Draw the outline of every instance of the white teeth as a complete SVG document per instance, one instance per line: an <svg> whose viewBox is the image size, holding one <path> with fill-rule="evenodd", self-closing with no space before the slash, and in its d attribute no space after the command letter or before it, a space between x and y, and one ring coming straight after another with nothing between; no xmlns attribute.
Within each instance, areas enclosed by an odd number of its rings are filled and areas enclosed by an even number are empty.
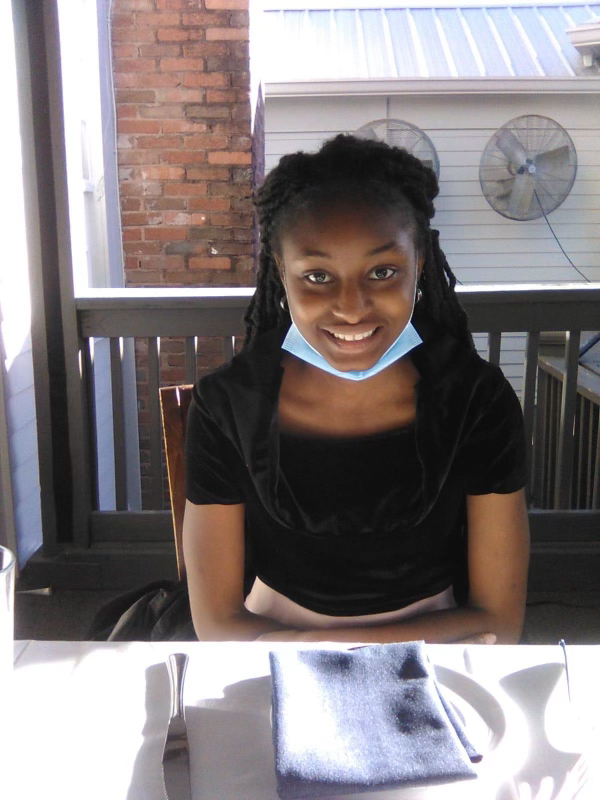
<svg viewBox="0 0 600 800"><path fill-rule="evenodd" d="M335 338L347 341L356 341L364 339L369 337L374 333L375 329L371 330L361 334L345 334L330 332Z"/></svg>

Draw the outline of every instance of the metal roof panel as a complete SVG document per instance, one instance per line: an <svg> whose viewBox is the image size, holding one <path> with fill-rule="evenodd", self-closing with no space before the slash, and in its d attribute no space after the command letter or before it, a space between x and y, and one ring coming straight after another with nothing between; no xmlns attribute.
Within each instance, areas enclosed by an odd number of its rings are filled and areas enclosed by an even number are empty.
<svg viewBox="0 0 600 800"><path fill-rule="evenodd" d="M344 9L339 2L332 9L307 5L307 9L279 10L271 8L263 13L266 46L262 52L266 81L292 81L358 79L462 78L483 77L491 79L512 76L519 78L566 77L585 73L581 58L566 36L565 29L597 18L600 13L600 3L575 5L547 2L543 5L521 3L474 7L451 6L447 1L440 7L393 7L391 0L381 0L381 7L360 8L359 2Z"/></svg>
<svg viewBox="0 0 600 800"><path fill-rule="evenodd" d="M345 77L363 76L365 70L363 45L359 40L359 33L357 23L357 14L355 10L334 10L333 15L333 23L335 27L335 52L334 56L338 66L338 75Z"/></svg>
<svg viewBox="0 0 600 800"><path fill-rule="evenodd" d="M435 21L434 11L430 8L411 8L410 12L415 24L427 65L429 77L450 77L452 73L439 36Z"/></svg>
<svg viewBox="0 0 600 800"><path fill-rule="evenodd" d="M334 56L332 44L332 29L329 10L317 11L309 10L306 14L305 28L310 32L310 65L312 77L317 77L322 71L332 75L338 67Z"/></svg>
<svg viewBox="0 0 600 800"><path fill-rule="evenodd" d="M565 31L571 24L565 15L564 10L560 7L553 7L545 6L539 8L539 13L548 26L559 45L563 56L575 74L581 69L581 57L571 43L566 35Z"/></svg>
<svg viewBox="0 0 600 800"><path fill-rule="evenodd" d="M411 77L420 76L419 59L417 54L414 40L406 11L402 9L389 9L386 13L398 77Z"/></svg>
<svg viewBox="0 0 600 800"><path fill-rule="evenodd" d="M535 8L514 8L513 13L521 24L537 56L538 61L545 75L552 76L559 76L565 74L566 65L544 27L544 23L540 18Z"/></svg>
<svg viewBox="0 0 600 800"><path fill-rule="evenodd" d="M390 63L390 56L387 45L387 38L384 32L382 10L361 10L359 13L364 41L367 64L368 77L397 77L394 62Z"/></svg>
<svg viewBox="0 0 600 800"><path fill-rule="evenodd" d="M527 49L526 44L512 16L510 9L488 8L487 12L498 32L506 49L516 76L523 76L540 75L541 71L538 65Z"/></svg>
<svg viewBox="0 0 600 800"><path fill-rule="evenodd" d="M451 48L458 75L465 76L479 76L481 72L470 41L461 22L458 9L436 9L436 14ZM473 43L477 46L477 38L473 36ZM481 54L478 47L478 55L481 61Z"/></svg>
<svg viewBox="0 0 600 800"><path fill-rule="evenodd" d="M482 9L465 8L460 11L468 25L472 36L477 44L485 69L486 76L503 77L511 76L511 72L493 34L487 17Z"/></svg>
<svg viewBox="0 0 600 800"><path fill-rule="evenodd" d="M563 6L563 10L572 20L574 25L583 24L590 21L595 17L597 18L600 12L600 8L597 4L593 5L572 6L567 4Z"/></svg>

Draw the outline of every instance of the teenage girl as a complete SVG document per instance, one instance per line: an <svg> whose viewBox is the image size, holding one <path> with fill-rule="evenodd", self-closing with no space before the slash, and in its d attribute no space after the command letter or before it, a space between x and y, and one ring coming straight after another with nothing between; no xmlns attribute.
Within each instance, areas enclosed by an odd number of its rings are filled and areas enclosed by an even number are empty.
<svg viewBox="0 0 600 800"><path fill-rule="evenodd" d="M256 291L247 315L247 336L242 353L197 384L190 411L186 444L186 506L183 540L193 622L198 639L392 642L421 639L431 642L474 641L512 643L519 641L524 613L529 542L523 488L526 478L522 417L519 402L500 370L478 357L454 288L456 282L430 225L438 188L434 173L406 151L377 142L339 135L314 154L285 155L260 188L255 200L262 237Z"/></svg>

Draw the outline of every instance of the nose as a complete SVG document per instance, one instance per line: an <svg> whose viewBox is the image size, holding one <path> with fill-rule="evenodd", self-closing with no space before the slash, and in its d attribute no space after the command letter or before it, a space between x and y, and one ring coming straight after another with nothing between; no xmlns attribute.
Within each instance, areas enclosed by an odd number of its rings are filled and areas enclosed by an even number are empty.
<svg viewBox="0 0 600 800"><path fill-rule="evenodd" d="M332 306L332 311L335 316L351 324L355 324L361 321L367 310L369 303L367 294L362 286L355 282L348 282L340 281L338 290Z"/></svg>

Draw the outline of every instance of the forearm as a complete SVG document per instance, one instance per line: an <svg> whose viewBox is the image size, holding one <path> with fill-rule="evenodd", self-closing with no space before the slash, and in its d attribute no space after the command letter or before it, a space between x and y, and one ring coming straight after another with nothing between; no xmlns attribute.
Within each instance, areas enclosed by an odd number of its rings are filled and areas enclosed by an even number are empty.
<svg viewBox="0 0 600 800"><path fill-rule="evenodd" d="M322 641L384 643L421 640L432 643L449 643L462 641L483 634L490 633L496 635L498 643L517 643L520 635L520 630L507 628L486 611L473 608L459 608L431 612L393 623L375 626L360 626L302 630L289 630L276 632L271 635L267 632L263 639L315 642Z"/></svg>
<svg viewBox="0 0 600 800"><path fill-rule="evenodd" d="M254 614L243 608L235 613L224 615L205 614L198 612L192 614L195 632L199 641L254 641L262 635L284 630L286 626L274 620Z"/></svg>

